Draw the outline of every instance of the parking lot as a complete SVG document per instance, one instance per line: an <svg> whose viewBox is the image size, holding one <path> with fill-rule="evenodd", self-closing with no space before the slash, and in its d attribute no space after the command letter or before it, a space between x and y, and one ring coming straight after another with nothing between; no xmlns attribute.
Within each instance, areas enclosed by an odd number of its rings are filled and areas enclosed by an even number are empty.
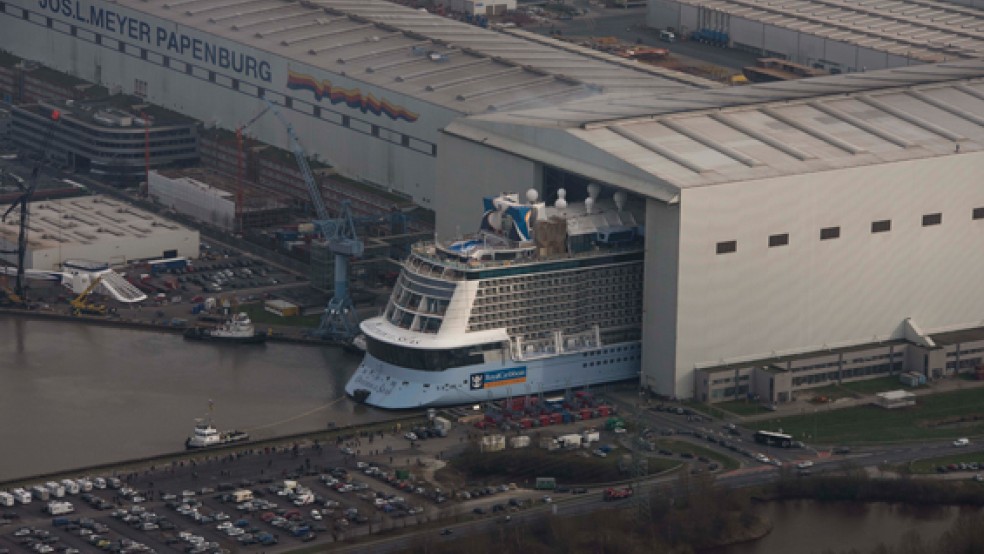
<svg viewBox="0 0 984 554"><path fill-rule="evenodd" d="M536 494L502 484L478 487L452 495L421 479L420 455L430 458L461 444L457 436L421 439L413 447L401 432L352 434L329 445L313 442L197 458L127 474L73 478L79 491L74 494L68 488L56 499L55 489L36 482L33 487L50 489L44 499L35 491L31 503L0 507L0 552L148 552L286 551L307 543L326 544L384 530L405 527L466 513L475 518L527 507ZM54 512L48 502L70 502L72 509L67 513Z"/></svg>

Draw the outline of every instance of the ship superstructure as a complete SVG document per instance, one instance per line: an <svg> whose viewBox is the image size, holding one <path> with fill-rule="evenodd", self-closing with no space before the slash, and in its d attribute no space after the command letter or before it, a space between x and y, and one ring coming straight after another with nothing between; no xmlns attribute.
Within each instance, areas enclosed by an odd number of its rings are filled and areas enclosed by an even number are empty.
<svg viewBox="0 0 984 554"><path fill-rule="evenodd" d="M536 191L527 191L525 204L517 194L506 193L484 200L484 214L477 234L449 242L425 242L414 245L382 315L362 322L367 345L366 357L345 388L357 400L385 408L407 408L468 403L636 378L640 367L643 256L641 228L622 191L606 199L599 198L600 187L590 184L585 202L567 203L563 188L552 206L539 202Z"/></svg>

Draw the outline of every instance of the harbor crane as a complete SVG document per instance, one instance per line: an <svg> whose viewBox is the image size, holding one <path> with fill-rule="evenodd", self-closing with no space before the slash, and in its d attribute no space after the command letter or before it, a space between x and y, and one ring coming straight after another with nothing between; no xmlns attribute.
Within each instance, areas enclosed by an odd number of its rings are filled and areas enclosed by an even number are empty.
<svg viewBox="0 0 984 554"><path fill-rule="evenodd" d="M21 193L0 217L0 221L6 221L7 216L16 208L20 207L19 231L17 249L0 251L3 254L17 254L17 269L15 285L13 294L7 293L7 297L13 304L26 305L25 269L24 264L27 247L27 236L29 216L29 204L38 185L38 180L50 140L56 126L60 120L61 112L54 108L50 113L50 122L43 138L38 157L26 185L22 180L14 180Z"/></svg>
<svg viewBox="0 0 984 554"><path fill-rule="evenodd" d="M292 126L280 112L274 103L264 97L268 108L286 128L291 149L295 157L315 210L316 220L312 222L322 234L327 243L329 249L334 255L334 291L317 328L310 333L326 340L336 341L346 345L350 344L359 335L354 306L348 290L348 270L350 258L363 256L364 244L358 237L348 200L341 203L339 216L335 218L330 217L319 188L307 161L305 153Z"/></svg>

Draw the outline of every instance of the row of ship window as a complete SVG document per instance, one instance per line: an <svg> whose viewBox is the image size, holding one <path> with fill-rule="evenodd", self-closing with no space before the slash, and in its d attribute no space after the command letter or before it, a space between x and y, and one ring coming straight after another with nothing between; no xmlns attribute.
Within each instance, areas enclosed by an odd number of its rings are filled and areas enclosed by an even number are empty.
<svg viewBox="0 0 984 554"><path fill-rule="evenodd" d="M521 291L539 291L545 286L556 286L590 285L596 282L606 285L620 284L637 280L640 275L638 268L607 268L603 273L598 270L577 275L529 277L502 280L480 288L479 295L486 294L498 294Z"/></svg>
<svg viewBox="0 0 984 554"><path fill-rule="evenodd" d="M626 357L603 360L595 362L588 362L582 363L582 367L585 368L624 362L629 361L634 361L641 360L641 355L634 355Z"/></svg>
<svg viewBox="0 0 984 554"><path fill-rule="evenodd" d="M768 244L769 248L789 245L789 233L769 235ZM831 240L840 238L841 230L839 226L820 228L820 240ZM942 212L922 215L922 227L941 225L943 220ZM717 242L716 253L721 254L733 253L737 251L737 240ZM871 223L871 234L890 232L892 220L879 220ZM984 207L972 209L972 220L984 220Z"/></svg>
<svg viewBox="0 0 984 554"><path fill-rule="evenodd" d="M550 310L528 307L530 302L512 302L517 306L501 305L476 306L472 311L472 317L479 321L483 321L489 318L500 319L528 316L559 317L566 317L573 312L589 312L588 307L579 303L569 302L559 304ZM610 296L606 299L602 298L587 298L582 300L595 308L593 311L602 311L632 309L636 312L637 306L626 306L627 303L635 304L638 299L638 295L624 294L620 295Z"/></svg>

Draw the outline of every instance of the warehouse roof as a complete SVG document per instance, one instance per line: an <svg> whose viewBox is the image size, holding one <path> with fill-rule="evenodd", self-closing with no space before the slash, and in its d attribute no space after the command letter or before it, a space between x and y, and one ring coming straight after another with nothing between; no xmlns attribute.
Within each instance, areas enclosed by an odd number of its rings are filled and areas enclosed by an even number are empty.
<svg viewBox="0 0 984 554"><path fill-rule="evenodd" d="M624 187L643 195L671 201L682 188L732 182L984 150L984 59L884 70L872 72L663 96L600 96L589 104L577 101L555 108L475 116L453 122L445 132Z"/></svg>
<svg viewBox="0 0 984 554"><path fill-rule="evenodd" d="M768 2L757 0L675 0L681 3L722 12L747 19L860 46L928 62L938 62L960 58L984 57L984 14L981 10L949 3L930 0L772 0Z"/></svg>
<svg viewBox="0 0 984 554"><path fill-rule="evenodd" d="M103 196L87 196L34 202L30 203L29 236L29 247L33 249L54 248L61 244L94 244L102 240L124 240L145 239L162 232L188 230L178 224L122 202ZM19 215L16 211L11 213L4 222L0 222L0 243L16 244L19 228Z"/></svg>
<svg viewBox="0 0 984 554"><path fill-rule="evenodd" d="M122 5L319 68L466 113L479 113L490 107L501 109L520 105L547 104L606 91L669 91L717 87L716 83L693 76L635 62L530 33L502 33L481 28L381 0L175 0L160 2L119 0Z"/></svg>

